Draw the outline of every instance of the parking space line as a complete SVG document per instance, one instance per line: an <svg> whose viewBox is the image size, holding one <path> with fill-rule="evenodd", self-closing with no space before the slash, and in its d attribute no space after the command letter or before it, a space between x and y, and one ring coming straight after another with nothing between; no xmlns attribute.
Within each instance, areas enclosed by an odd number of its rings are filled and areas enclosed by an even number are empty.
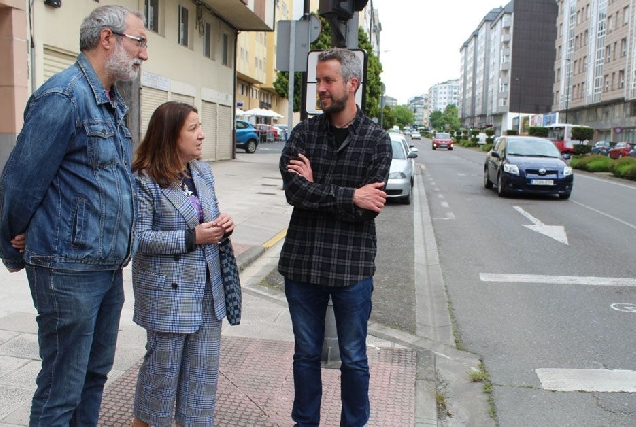
<svg viewBox="0 0 636 427"><path fill-rule="evenodd" d="M600 286L609 286L636 287L636 278L618 278L606 277L584 276L558 276L542 275L520 274L500 274L480 273L480 280L484 282L524 283L550 284L561 285L577 285Z"/></svg>
<svg viewBox="0 0 636 427"><path fill-rule="evenodd" d="M623 393L636 393L636 371L624 370L596 369L545 369L535 369L543 389L557 391L573 391Z"/></svg>

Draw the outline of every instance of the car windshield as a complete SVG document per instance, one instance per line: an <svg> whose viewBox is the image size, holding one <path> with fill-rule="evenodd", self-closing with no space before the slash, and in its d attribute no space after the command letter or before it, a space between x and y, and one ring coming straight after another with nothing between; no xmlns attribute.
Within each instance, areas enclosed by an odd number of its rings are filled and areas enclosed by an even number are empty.
<svg viewBox="0 0 636 427"><path fill-rule="evenodd" d="M437 133L436 136L436 138L441 139L450 139L450 134L448 133Z"/></svg>
<svg viewBox="0 0 636 427"><path fill-rule="evenodd" d="M559 150L556 147L551 141L543 139L510 139L508 142L508 155L514 156L541 157L550 157L559 158L560 156Z"/></svg>
<svg viewBox="0 0 636 427"><path fill-rule="evenodd" d="M407 158L403 145L400 141L392 140L393 159L405 159Z"/></svg>

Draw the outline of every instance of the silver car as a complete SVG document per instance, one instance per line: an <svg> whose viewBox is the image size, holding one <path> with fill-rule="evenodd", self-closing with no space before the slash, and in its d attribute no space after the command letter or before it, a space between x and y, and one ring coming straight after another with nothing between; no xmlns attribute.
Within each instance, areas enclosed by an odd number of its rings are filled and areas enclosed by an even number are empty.
<svg viewBox="0 0 636 427"><path fill-rule="evenodd" d="M404 138L400 135L395 135L391 134L391 140L393 153L388 182L386 188L387 197L398 199L407 204L410 204L413 185L414 185L414 163L413 159L418 156L417 149L411 149Z"/></svg>

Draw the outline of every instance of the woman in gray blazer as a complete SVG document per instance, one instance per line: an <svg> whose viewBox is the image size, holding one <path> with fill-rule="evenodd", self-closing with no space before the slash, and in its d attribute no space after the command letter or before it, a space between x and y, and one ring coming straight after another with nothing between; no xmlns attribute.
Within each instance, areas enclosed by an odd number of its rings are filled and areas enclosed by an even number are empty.
<svg viewBox="0 0 636 427"><path fill-rule="evenodd" d="M214 189L214 178L209 165L198 160L204 136L196 109L191 105L168 101L156 109L150 120L147 132L137 151L133 169L136 177L138 208L137 234L139 246L133 261L134 321L147 330L146 354L139 372L135 397L133 426L170 426L173 420L180 426L213 425L218 372L222 320L226 313L219 261L218 243L232 232L234 225L231 216L220 212Z"/></svg>

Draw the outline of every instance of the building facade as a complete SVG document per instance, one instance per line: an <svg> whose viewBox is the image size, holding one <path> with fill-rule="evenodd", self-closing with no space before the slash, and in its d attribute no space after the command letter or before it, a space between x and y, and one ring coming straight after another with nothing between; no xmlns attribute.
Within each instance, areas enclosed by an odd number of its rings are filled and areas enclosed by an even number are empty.
<svg viewBox="0 0 636 427"><path fill-rule="evenodd" d="M555 0L512 0L504 7L491 10L461 48L460 79L461 84L459 106L460 118L464 127L494 127L497 135L508 129L526 129L519 123L529 123L530 115L551 112L553 102L554 66L556 54L553 43L556 38L556 24L558 9Z"/></svg>
<svg viewBox="0 0 636 427"><path fill-rule="evenodd" d="M556 79L553 86L554 98L553 108L561 112L562 121L575 124L587 125L596 128L595 140L600 140L636 142L636 54L634 50L636 43L636 27L633 10L634 2L629 0L599 0L593 1L557 0L558 10L558 33L555 44L557 55L555 66Z"/></svg>
<svg viewBox="0 0 636 427"><path fill-rule="evenodd" d="M408 107L414 114L414 125L417 127L430 127L428 103L428 95L425 94L409 98L408 103Z"/></svg>
<svg viewBox="0 0 636 427"><path fill-rule="evenodd" d="M150 58L143 65L139 78L135 82L119 84L130 108L127 121L136 144L142 138L152 113L158 105L171 99L191 103L198 108L206 136L203 159L209 161L232 158L234 154L234 117L235 111L237 40L239 31L273 31L275 19L275 0L130 0L91 2L62 2L60 7L47 6L41 1L0 0L0 33L4 35L1 50L8 53L9 67L0 67L0 91L4 101L0 107L3 116L11 119L0 121L0 163L4 164L22 126L22 113L29 95L49 77L71 65L79 52L79 28L82 20L95 7L106 4L120 4L145 14Z"/></svg>
<svg viewBox="0 0 636 427"><path fill-rule="evenodd" d="M457 105L459 101L459 80L450 80L433 85L429 90L428 97L429 112L440 111L444 111L449 104Z"/></svg>

